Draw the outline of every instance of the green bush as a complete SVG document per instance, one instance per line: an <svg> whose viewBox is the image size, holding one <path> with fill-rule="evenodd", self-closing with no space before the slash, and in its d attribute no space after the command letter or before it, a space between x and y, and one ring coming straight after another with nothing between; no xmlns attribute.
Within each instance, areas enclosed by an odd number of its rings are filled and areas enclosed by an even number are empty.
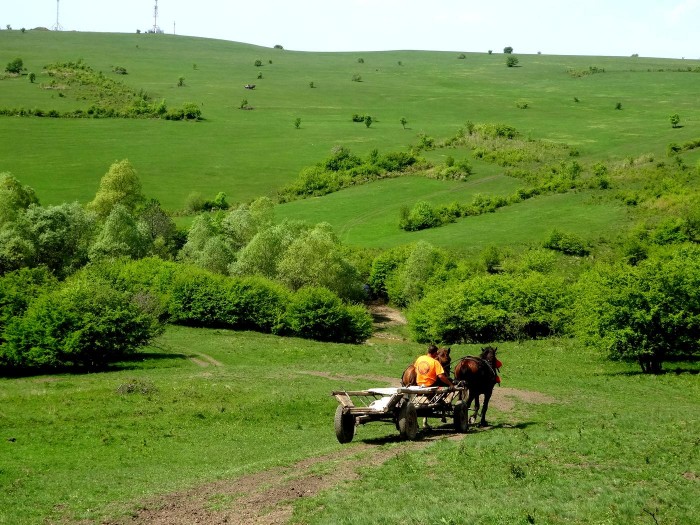
<svg viewBox="0 0 700 525"><path fill-rule="evenodd" d="M372 318L363 306L347 306L334 294L325 288L307 287L299 290L293 297L287 309L285 318L288 329L292 335L323 341L329 341L345 343L359 343L367 339L372 334Z"/></svg>
<svg viewBox="0 0 700 525"><path fill-rule="evenodd" d="M40 296L30 303L24 315L11 321L5 331L5 342L0 351L0 361L14 369L52 370L70 368L101 368L108 364L125 358L147 343L161 331L162 327L156 318L143 310L131 294L118 291L104 282L83 275L66 282L59 288Z"/></svg>
<svg viewBox="0 0 700 525"><path fill-rule="evenodd" d="M583 240L581 238L574 234L562 232L555 229L549 235L543 245L546 248L561 252L567 255L580 256L588 255L590 251Z"/></svg>
<svg viewBox="0 0 700 525"><path fill-rule="evenodd" d="M6 274L0 277L0 345L3 341L3 332L8 323L14 318L22 316L31 302L37 297L54 289L58 283L54 276L44 267L37 268L23 268Z"/></svg>

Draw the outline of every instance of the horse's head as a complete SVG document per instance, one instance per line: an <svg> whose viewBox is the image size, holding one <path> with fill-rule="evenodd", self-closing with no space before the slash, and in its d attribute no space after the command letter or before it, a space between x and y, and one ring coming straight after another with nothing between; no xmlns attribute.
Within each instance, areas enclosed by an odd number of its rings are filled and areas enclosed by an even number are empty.
<svg viewBox="0 0 700 525"><path fill-rule="evenodd" d="M482 352L480 357L489 364L496 375L497 382L500 382L500 378L498 376L498 371L502 364L497 358L497 348L492 346L482 347Z"/></svg>
<svg viewBox="0 0 700 525"><path fill-rule="evenodd" d="M450 371L451 362L451 358L450 354L451 350L450 348L443 348L438 349L437 355L437 359L441 364L447 375L449 375Z"/></svg>

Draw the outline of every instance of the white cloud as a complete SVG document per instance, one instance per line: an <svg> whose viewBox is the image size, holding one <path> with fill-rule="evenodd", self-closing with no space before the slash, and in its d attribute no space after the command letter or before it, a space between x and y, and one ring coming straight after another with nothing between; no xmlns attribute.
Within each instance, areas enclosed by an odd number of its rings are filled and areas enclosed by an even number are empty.
<svg viewBox="0 0 700 525"><path fill-rule="evenodd" d="M700 7L700 0L684 0L671 9L667 14L667 18L672 22L679 22L686 16L693 11Z"/></svg>

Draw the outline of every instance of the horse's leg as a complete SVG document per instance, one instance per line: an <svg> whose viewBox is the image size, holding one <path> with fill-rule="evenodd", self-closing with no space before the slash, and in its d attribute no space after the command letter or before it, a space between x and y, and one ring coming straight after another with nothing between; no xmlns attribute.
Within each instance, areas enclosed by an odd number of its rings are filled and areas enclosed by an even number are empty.
<svg viewBox="0 0 700 525"><path fill-rule="evenodd" d="M477 396L473 393L472 389L469 389L468 393L467 406L467 412L471 406L472 400L473 402L476 398L476 402L475 406L478 413L478 396ZM473 415L469 417L470 423L472 423L473 424L476 419L476 413L473 414Z"/></svg>
<svg viewBox="0 0 700 525"><path fill-rule="evenodd" d="M492 394L492 388L491 390L487 390L484 395L484 402L482 411L480 424L479 426L483 427L488 426L488 423L486 419L486 414L488 407L489 401Z"/></svg>

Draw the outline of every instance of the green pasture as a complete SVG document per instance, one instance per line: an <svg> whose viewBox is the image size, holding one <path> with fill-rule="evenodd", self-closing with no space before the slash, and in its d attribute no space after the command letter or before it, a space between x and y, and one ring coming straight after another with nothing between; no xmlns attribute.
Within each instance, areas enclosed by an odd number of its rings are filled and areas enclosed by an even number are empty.
<svg viewBox="0 0 700 525"><path fill-rule="evenodd" d="M519 55L519 67L507 68L503 54L468 53L460 60L457 53L409 51L346 53L306 53L259 47L233 42L170 35L0 31L0 66L20 56L27 70L37 75L34 85L25 77L0 79L0 106L66 110L87 108L91 102L74 98L69 89L62 98L56 90L44 89L50 78L41 70L46 64L83 59L90 67L176 108L189 101L200 105L205 120L197 123L154 120L107 120L0 117L0 172L6 171L35 188L43 204L91 200L101 177L113 161L129 157L142 179L145 191L171 210L181 209L191 191L210 197L223 190L233 203L272 193L295 178L301 168L325 158L333 147L340 144L363 156L376 147L381 152L404 149L422 132L437 139L451 136L467 121L508 123L529 137L568 143L579 149L582 161L631 158L648 152L662 157L668 142L695 139L699 134L700 108L697 91L699 61L643 58ZM354 113L372 115L374 122L370 128L350 120ZM584 71L593 66L606 72L574 78L567 70ZM668 115L679 113L682 127L672 130ZM127 76L111 73L114 65L127 68ZM239 110L243 98L256 109ZM527 101L528 109L517 109L518 101ZM255 83L255 91L242 88L246 83ZM296 117L302 120L300 129L293 128ZM404 130L399 121L403 116L409 122ZM359 75L362 82L352 82L353 75ZM185 86L176 87L181 76Z"/></svg>
<svg viewBox="0 0 700 525"><path fill-rule="evenodd" d="M294 503L297 523L527 523L528 514L538 523L649 523L648 509L664 524L695 523L700 467L697 438L700 431L698 366L680 363L668 365L671 372L660 376L641 375L633 365L610 363L568 339L499 344L504 390L508 403L490 408L491 430L472 431L457 440L436 440L419 451L403 451L394 426L380 423L360 427L352 444L339 445L332 429L336 404L329 391L384 386L377 377L398 377L407 363L425 349L415 344L376 339L359 346L318 343L251 333L172 327L138 359L101 374L0 378L0 523L16 525L40 523L92 523L128 516L148 497L263 470L367 443L378 449L399 449L399 457L379 467L361 468L361 479ZM456 346L455 357L479 351L475 346ZM218 504L235 510L235 496ZM433 505L436 486L441 490L440 505Z"/></svg>
<svg viewBox="0 0 700 525"><path fill-rule="evenodd" d="M383 248L424 240L436 246L474 252L489 246L518 247L541 243L553 229L574 233L589 241L614 237L629 224L629 211L618 202L603 198L594 192L582 192L542 196L500 209L493 213L463 218L442 227L408 233L398 227L401 206L411 206L419 201L427 201L434 205L455 202L469 203L478 192L487 195L508 195L521 186L517 180L504 176L494 176L462 182L445 182L416 177L407 177L385 180L369 185L355 187L323 197L296 201L278 206L275 211L277 218L301 219L313 223L325 221L331 224L343 242L356 246Z"/></svg>

